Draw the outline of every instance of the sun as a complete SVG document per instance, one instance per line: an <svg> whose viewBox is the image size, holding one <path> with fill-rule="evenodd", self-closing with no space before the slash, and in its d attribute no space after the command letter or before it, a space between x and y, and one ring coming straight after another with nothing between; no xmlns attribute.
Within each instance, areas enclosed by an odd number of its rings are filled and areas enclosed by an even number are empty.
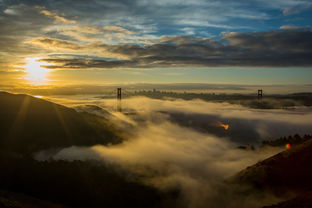
<svg viewBox="0 0 312 208"><path fill-rule="evenodd" d="M39 60L42 58L38 57L33 57L31 58L26 58L26 60L27 64L25 65L24 66L26 74L25 79L29 81L31 85L41 85L45 84L48 80L47 81L47 76L50 71L49 69L42 67L45 66L50 65L49 63Z"/></svg>

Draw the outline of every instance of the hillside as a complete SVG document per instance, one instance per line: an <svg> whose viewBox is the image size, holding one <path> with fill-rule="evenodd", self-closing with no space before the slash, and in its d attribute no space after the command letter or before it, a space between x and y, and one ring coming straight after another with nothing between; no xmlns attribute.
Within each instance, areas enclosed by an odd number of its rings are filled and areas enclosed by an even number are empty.
<svg viewBox="0 0 312 208"><path fill-rule="evenodd" d="M305 191L310 191L312 188L312 182L311 178L312 172L312 167L309 165L312 158L312 140L308 140L308 141L294 148L287 150L275 155L252 166L242 171L235 176L235 179L241 182L250 183L260 188L269 189L275 191L281 190L283 187L286 190L298 192Z"/></svg>
<svg viewBox="0 0 312 208"><path fill-rule="evenodd" d="M0 92L0 149L2 149L24 153L31 153L40 150L49 148L66 147L74 145L89 145L113 143L121 142L121 138L115 134L116 131L112 125L105 119L84 113L78 113L73 109L40 99L26 95L16 94L12 94L4 92Z"/></svg>
<svg viewBox="0 0 312 208"><path fill-rule="evenodd" d="M139 182L135 177L115 166L94 161L64 161L60 160L38 161L33 158L33 153L41 150L56 149L71 146L88 146L98 144L118 143L122 141L122 137L116 134L117 130L110 120L97 116L85 113L80 113L70 108L26 95L17 95L4 92L0 92L0 198L0 207L8 208L71 207L125 207L130 204L136 207L159 207L164 203L175 199L162 194L154 188L145 185Z"/></svg>
<svg viewBox="0 0 312 208"><path fill-rule="evenodd" d="M302 144L290 149L277 154L252 166L248 167L237 174L230 180L240 184L250 184L258 190L266 191L275 195L289 200L283 202L275 205L269 206L268 207L276 208L283 207L312 207L312 182L311 178L312 172L311 162L312 156L312 140L310 139Z"/></svg>
<svg viewBox="0 0 312 208"><path fill-rule="evenodd" d="M3 208L43 208L41 207L48 208L65 208L65 206L60 205L45 201L32 197L22 194L0 190L0 207Z"/></svg>
<svg viewBox="0 0 312 208"><path fill-rule="evenodd" d="M273 205L262 207L265 208L311 208L312 206L312 194L310 191L309 193L305 193L292 199Z"/></svg>
<svg viewBox="0 0 312 208"><path fill-rule="evenodd" d="M4 152L0 152L0 165L1 169L0 174L1 183L0 184L0 190L5 190L15 193L19 193L54 204L59 204L64 206L81 208L90 207L98 208L103 207L126 207L129 203L135 207L154 207L161 204L166 199L154 188L146 186L136 181L134 177L116 167L99 163L95 161L48 161L42 162L38 161L12 153ZM26 207L30 200L20 200L19 195L13 194L9 200L12 201L20 202L21 206L11 206L14 207Z"/></svg>

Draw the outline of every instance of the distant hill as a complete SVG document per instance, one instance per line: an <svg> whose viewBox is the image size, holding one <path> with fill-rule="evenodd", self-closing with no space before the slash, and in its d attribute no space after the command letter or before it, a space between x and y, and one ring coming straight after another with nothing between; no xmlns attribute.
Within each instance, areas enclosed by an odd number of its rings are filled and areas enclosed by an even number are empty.
<svg viewBox="0 0 312 208"><path fill-rule="evenodd" d="M111 125L109 121L99 117L85 113L78 113L73 109L44 100L27 95L19 94L12 94L4 92L0 92L0 149L24 153L31 153L40 150L49 148L66 147L74 145L91 145L100 144L117 143L122 140L116 133L116 129Z"/></svg>
<svg viewBox="0 0 312 208"><path fill-rule="evenodd" d="M285 146L288 144L292 147L299 145L311 139L312 139L312 135L309 135L307 134L301 137L300 135L296 134L293 136L291 135L287 137L284 136L274 140L264 140L260 143L262 143L261 147L274 146L272 147Z"/></svg>
<svg viewBox="0 0 312 208"><path fill-rule="evenodd" d="M185 91L184 93L171 91L166 91L150 90L146 91L144 90L142 91L136 91L132 93L125 94L124 97L143 96L155 99L164 99L171 98L187 100L199 99L211 102L227 102L233 104L238 104L246 107L258 109L291 109L297 106L312 106L312 93L300 93L283 95L265 94L263 98L259 100L256 94L233 94L217 93L219 94L211 93L199 93L189 92ZM105 96L101 98L106 98Z"/></svg>

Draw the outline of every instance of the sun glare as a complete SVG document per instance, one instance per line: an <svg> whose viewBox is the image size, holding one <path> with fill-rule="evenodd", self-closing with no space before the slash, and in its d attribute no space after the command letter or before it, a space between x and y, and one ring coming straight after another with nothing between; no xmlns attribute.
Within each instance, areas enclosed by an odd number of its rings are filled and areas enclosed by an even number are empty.
<svg viewBox="0 0 312 208"><path fill-rule="evenodd" d="M49 69L42 67L50 64L39 60L42 59L38 57L34 57L32 58L26 58L27 64L24 66L26 73L25 79L29 81L31 84L36 85L41 85L45 84L48 80L47 81L47 76L50 71Z"/></svg>

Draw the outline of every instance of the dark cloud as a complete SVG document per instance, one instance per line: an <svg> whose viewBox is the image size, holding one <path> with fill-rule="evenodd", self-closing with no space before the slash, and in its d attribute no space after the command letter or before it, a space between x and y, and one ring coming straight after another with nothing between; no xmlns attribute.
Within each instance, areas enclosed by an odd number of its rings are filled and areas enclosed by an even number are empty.
<svg viewBox="0 0 312 208"><path fill-rule="evenodd" d="M263 32L258 32L236 33L228 33L224 36L224 40L227 40L231 46L250 49L254 50L256 52L259 50L263 50L269 52L273 52L282 54L285 53L311 53L312 39L311 37L312 33L311 29L304 30L303 28L302 30L290 31L292 30L285 31Z"/></svg>
<svg viewBox="0 0 312 208"><path fill-rule="evenodd" d="M31 45L32 44L40 46L44 48L46 47L50 50L57 50L61 49L70 50L78 50L83 48L78 44L73 42L57 39L46 37L39 37L41 38L36 38L31 41Z"/></svg>
<svg viewBox="0 0 312 208"><path fill-rule="evenodd" d="M223 66L263 66L267 67L284 66L311 66L311 30L296 29L276 31L264 32L238 32L224 34L221 40L213 40L206 38L197 37L213 28L219 30L211 30L211 34L218 34L224 30L240 31L238 28L249 28L248 24L242 27L236 24L242 20L267 20L271 18L267 8L278 10L280 13L297 8L309 8L312 4L305 0L299 1L292 0L286 1L261 1L261 6L257 7L253 5L260 5L259 0L245 1L233 1L229 0L211 1L194 0L196 1L168 0L154 1L138 0L133 1L121 0L116 1L110 0L92 0L87 2L82 0L49 0L45 1L33 0L17 0L13 1L3 0L0 5L1 12L0 17L1 30L5 31L0 36L2 63L6 60L16 63L16 57L20 58L19 63L26 55L39 54L49 55L49 52L56 50L61 53L70 51L78 55L85 54L100 57L95 59L81 60L71 59L49 60L55 64L55 68L136 68L193 66L198 67ZM185 28L189 28L193 33L194 37L179 36ZM119 59L111 61L102 60L106 57ZM169 34L175 34L178 36L163 36Z"/></svg>
<svg viewBox="0 0 312 208"><path fill-rule="evenodd" d="M103 51L103 56L105 53L113 54L117 57L129 57L125 60L115 61L107 61L92 59L81 60L71 59L46 59L45 61L56 63L54 67L61 68L69 68L74 65L74 68L93 68L140 67L161 67L194 66L204 67L217 66L260 66L269 67L294 66L303 67L312 66L312 33L310 29L304 30L286 30L266 32L225 33L221 41L216 41L204 38L192 37L182 37L178 36L161 38L159 43L148 45L136 45L128 44L112 45L102 44L94 46L97 50Z"/></svg>
<svg viewBox="0 0 312 208"><path fill-rule="evenodd" d="M102 60L84 59L42 59L42 61L44 61L54 64L50 66L46 66L47 68L51 68L74 69L78 69L97 68L108 68L127 67L134 67L135 65L133 61L110 61Z"/></svg>

